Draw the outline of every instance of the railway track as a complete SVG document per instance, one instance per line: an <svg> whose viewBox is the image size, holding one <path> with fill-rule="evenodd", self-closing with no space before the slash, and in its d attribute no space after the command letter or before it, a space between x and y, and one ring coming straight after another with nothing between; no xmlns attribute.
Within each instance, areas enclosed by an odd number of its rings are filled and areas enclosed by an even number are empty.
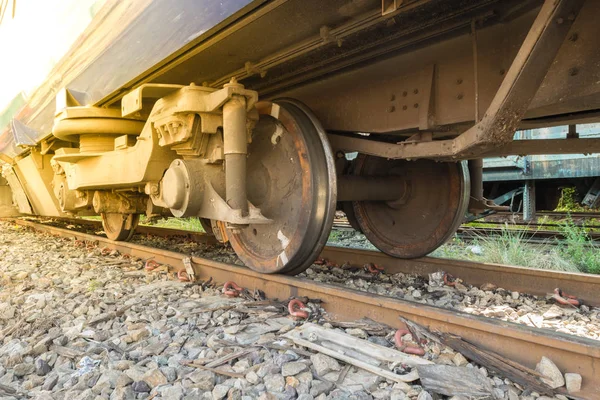
<svg viewBox="0 0 600 400"><path fill-rule="evenodd" d="M566 239L564 232L554 230L532 229L516 229L511 231L524 240L535 242L557 243ZM457 231L457 235L462 238L469 238L486 237L501 236L506 234L506 229L500 228L469 226L463 226ZM588 236L592 243L600 241L600 232L595 232L588 232Z"/></svg>
<svg viewBox="0 0 600 400"><path fill-rule="evenodd" d="M338 286L295 277L259 274L249 269L212 260L126 242L115 242L103 237L27 220L13 220L17 224L29 227L41 232L96 243L101 246L144 259L151 259L170 266L174 271L193 270L196 279L223 282L232 280L249 289L260 289L270 298L306 297L321 300L325 309L332 317L352 320L367 317L396 328L403 327L400 316L434 331L452 333L480 347L531 368L544 356L554 360L561 370L582 374L584 384L580 393L581 398L600 398L600 387L595 383L600 365L600 347L598 341L488 318L349 289ZM394 259L377 252L342 248L327 247L321 255L331 262L340 263L350 262L359 265L369 262L379 264L391 273L398 272L423 274L444 270L472 284L492 282L507 289L535 294L544 294L556 287L577 293L580 299L591 305L599 305L597 294L600 288L600 277L495 265L428 258L409 260ZM166 236L179 235L210 243L215 239L207 235L140 225L139 234ZM91 228L99 226L95 221L78 222Z"/></svg>
<svg viewBox="0 0 600 400"><path fill-rule="evenodd" d="M538 243L557 244L566 239L564 232L556 229L543 229L546 228L557 228L561 226L560 224L511 223L508 224L519 228L509 230L530 243ZM507 222L497 221L485 221L484 224L495 224L500 227L479 226L475 225L463 226L459 227L456 234L460 239L470 240L482 237L487 237L502 236L506 234L506 229L502 227ZM336 218L334 221L334 229L343 230L351 230L353 229L345 218ZM591 244L597 244L593 242L600 242L600 225L598 228L590 227L588 234Z"/></svg>
<svg viewBox="0 0 600 400"><path fill-rule="evenodd" d="M569 218L576 219L593 219L597 218L600 219L600 212L570 212L548 211L537 211L536 214L537 218L547 217L553 219L565 219ZM499 211L484 218L488 219L496 216L501 217L513 217L518 218L521 216L512 212L504 211Z"/></svg>
<svg viewBox="0 0 600 400"><path fill-rule="evenodd" d="M536 269L514 266L430 257L425 257L414 259L402 259L391 257L378 251L332 246L326 246L320 257L333 264L362 266L369 263L373 263L381 267L390 274L398 273L413 274L424 276L442 270L471 284L477 286L490 282L507 290L528 293L534 295L543 296L552 292L554 288L558 287L569 293L576 293L578 298L591 306L600 307L600 275L595 275ZM218 243L214 237L201 232L168 228L157 227L149 225L139 225L135 234L165 237L180 237L202 243L213 244ZM100 221L80 219L61 219L65 222L88 227L98 231L103 229ZM33 227L43 227L52 228L46 224L38 224L33 220L15 219L16 223ZM114 242L118 244L126 245L128 243Z"/></svg>

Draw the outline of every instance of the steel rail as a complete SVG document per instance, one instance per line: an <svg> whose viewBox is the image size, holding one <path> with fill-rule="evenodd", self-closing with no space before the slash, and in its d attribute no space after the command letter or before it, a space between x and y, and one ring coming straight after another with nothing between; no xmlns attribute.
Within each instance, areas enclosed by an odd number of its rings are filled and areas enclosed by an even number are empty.
<svg viewBox="0 0 600 400"><path fill-rule="evenodd" d="M508 231L520 234L525 240L534 239L552 239L558 241L566 239L564 232L548 229L538 229L542 227L560 227L560 224L510 223L506 223L510 226L516 226ZM485 237L492 236L502 236L506 231L506 229L499 227L476 226L477 223L490 224L501 226L505 222L495 221L489 221L481 222L473 221L474 225L460 226L456 233L465 237L474 237L481 236ZM600 226L587 226L577 225L578 227L585 228L591 241L600 241ZM333 225L334 229L349 230L353 229L347 220L335 218ZM547 242L551 244L554 242Z"/></svg>
<svg viewBox="0 0 600 400"><path fill-rule="evenodd" d="M593 340L483 317L349 289L296 277L261 274L245 268L201 258L126 242L115 242L103 237L23 220L13 220L17 224L55 235L93 242L120 252L145 259L151 258L160 263L166 264L175 270L185 269L185 259L191 261L197 279L206 280L211 278L216 282L234 281L239 285L251 290L260 289L270 298L284 299L297 296L303 296L321 300L324 308L332 318L350 320L367 317L397 328L404 326L399 320L400 316L424 326L433 331L453 333L476 345L531 368L544 356L551 358L563 372L577 372L583 377L582 391L577 394L583 398L600 398L600 386L596 383L600 369L600 342Z"/></svg>

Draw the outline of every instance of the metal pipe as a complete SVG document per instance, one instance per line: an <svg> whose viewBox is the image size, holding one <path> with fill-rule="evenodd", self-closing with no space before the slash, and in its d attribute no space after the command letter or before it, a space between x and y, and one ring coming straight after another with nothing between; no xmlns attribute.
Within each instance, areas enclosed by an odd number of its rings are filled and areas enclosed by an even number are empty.
<svg viewBox="0 0 600 400"><path fill-rule="evenodd" d="M474 83L474 88L475 110L475 122L478 123L480 119L479 116L479 93L478 70L478 55L477 40L476 23L474 19L471 23L471 36L472 40L473 62L473 67L474 71L473 75Z"/></svg>
<svg viewBox="0 0 600 400"><path fill-rule="evenodd" d="M468 211L475 215L482 213L486 209L485 200L483 196L483 159L473 159L468 161L470 180L470 186L471 188L469 206Z"/></svg>
<svg viewBox="0 0 600 400"><path fill-rule="evenodd" d="M396 176L362 176L344 175L338 178L337 197L337 201L389 201L401 199L406 193L406 186L405 181L402 177Z"/></svg>
<svg viewBox="0 0 600 400"><path fill-rule="evenodd" d="M471 197L477 200L483 200L483 159L473 159L468 161L469 170L471 186Z"/></svg>
<svg viewBox="0 0 600 400"><path fill-rule="evenodd" d="M248 207L246 183L247 138L246 117L246 101L244 97L240 96L235 96L223 106L223 132L225 167L225 179L226 203L234 210L241 210L242 217L248 215Z"/></svg>

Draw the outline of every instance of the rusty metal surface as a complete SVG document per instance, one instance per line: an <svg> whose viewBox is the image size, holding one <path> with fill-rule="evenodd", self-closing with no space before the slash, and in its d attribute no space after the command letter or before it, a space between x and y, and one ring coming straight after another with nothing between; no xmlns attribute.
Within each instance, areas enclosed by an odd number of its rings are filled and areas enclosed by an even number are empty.
<svg viewBox="0 0 600 400"><path fill-rule="evenodd" d="M378 157L360 155L353 162L353 174L361 176L375 176L379 175L398 176L405 180L406 190L402 197L388 202L374 201L353 201L353 214L361 230L374 246L380 250L395 257L408 258L420 257L429 253L448 240L460 225L467 210L470 191L470 182L466 163L439 163L429 160L406 161L402 160L388 160Z"/></svg>
<svg viewBox="0 0 600 400"><path fill-rule="evenodd" d="M553 360L562 371L581 373L583 380L582 391L577 394L583 398L600 398L600 387L597 383L597 372L600 368L600 347L597 341L487 318L467 314L342 288L337 286L287 276L259 274L248 269L196 257L191 258L196 276L203 280L211 277L217 282L234 281L243 288L264 290L266 297L284 299L293 296L305 296L322 299L325 310L334 318L349 320L367 317L394 327L402 327L398 317L401 316L436 331L453 333L474 344L532 368L543 355ZM93 241L121 252L146 259L151 257L157 262L167 264L178 270L185 269L184 261L185 255L128 243L110 241L105 238L38 224L29 221L15 220L18 224L61 236Z"/></svg>
<svg viewBox="0 0 600 400"><path fill-rule="evenodd" d="M308 109L299 103L288 99L281 99L271 103L265 103L258 108L262 116L249 148L248 173L248 200L262 210L273 222L261 226L252 224L228 232L229 240L233 248L245 265L264 273L283 273L296 274L308 268L327 242L335 211L337 185L333 156L324 131Z"/></svg>

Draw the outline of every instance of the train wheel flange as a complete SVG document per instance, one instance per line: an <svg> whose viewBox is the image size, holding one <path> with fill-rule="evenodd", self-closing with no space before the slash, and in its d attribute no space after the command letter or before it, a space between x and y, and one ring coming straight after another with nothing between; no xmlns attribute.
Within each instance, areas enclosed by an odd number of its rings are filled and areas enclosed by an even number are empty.
<svg viewBox="0 0 600 400"><path fill-rule="evenodd" d="M408 161L404 160L389 160L377 157L361 155L357 158L354 173L360 175L399 175L405 178L405 193L402 198L395 201L353 201L354 216L361 230L372 244L384 253L400 258L414 258L426 255L445 243L456 231L462 222L468 207L470 188L468 168L465 162L450 163L427 160Z"/></svg>
<svg viewBox="0 0 600 400"><path fill-rule="evenodd" d="M117 241L127 241L131 239L139 222L139 214L104 213L101 214L103 228L108 238Z"/></svg>
<svg viewBox="0 0 600 400"><path fill-rule="evenodd" d="M324 130L307 107L293 100L281 99L271 103L264 102L256 105L261 116L254 130L253 139L250 145L247 169L247 189L249 201L261 210L262 214L274 222L268 224L254 225L228 230L229 241L240 259L251 269L264 273L276 273L297 274L308 268L317 257L326 243L333 221L335 210L337 188L333 155Z"/></svg>

